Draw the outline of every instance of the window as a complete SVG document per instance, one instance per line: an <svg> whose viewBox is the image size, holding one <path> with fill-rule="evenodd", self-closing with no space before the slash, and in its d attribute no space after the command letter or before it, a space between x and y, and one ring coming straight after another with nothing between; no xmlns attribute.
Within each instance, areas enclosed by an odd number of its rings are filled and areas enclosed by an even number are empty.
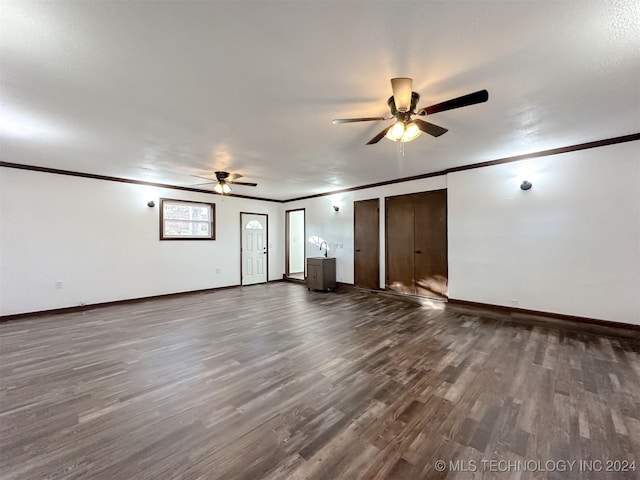
<svg viewBox="0 0 640 480"><path fill-rule="evenodd" d="M256 220L252 220L248 222L245 228L246 229L263 229L262 225L257 221Z"/></svg>
<svg viewBox="0 0 640 480"><path fill-rule="evenodd" d="M167 199L161 199L160 218L160 240L215 240L215 204L187 201Z"/></svg>

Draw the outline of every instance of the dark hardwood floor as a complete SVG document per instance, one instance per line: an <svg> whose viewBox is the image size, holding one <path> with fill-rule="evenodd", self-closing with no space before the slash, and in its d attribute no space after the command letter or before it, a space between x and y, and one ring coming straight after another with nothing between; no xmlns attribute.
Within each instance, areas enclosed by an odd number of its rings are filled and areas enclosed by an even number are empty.
<svg viewBox="0 0 640 480"><path fill-rule="evenodd" d="M333 293L308 292L304 285L281 282L93 309L82 312L29 318L0 324L0 478L5 479L285 479L580 478L609 479L638 478L638 472L588 471L576 465L568 472L514 470L539 461L548 470L561 461L595 462L640 461L640 340L635 332L610 337L555 325L512 323L503 314L441 304L421 305L388 296L350 290ZM444 472L436 471L436 460L446 461ZM610 469L621 470L624 464L610 464Z"/></svg>

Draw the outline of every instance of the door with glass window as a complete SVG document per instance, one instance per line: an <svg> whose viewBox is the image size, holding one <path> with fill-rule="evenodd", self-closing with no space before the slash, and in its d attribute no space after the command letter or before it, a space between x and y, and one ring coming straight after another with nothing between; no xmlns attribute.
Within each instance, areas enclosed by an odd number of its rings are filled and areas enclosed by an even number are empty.
<svg viewBox="0 0 640 480"><path fill-rule="evenodd" d="M241 213L241 269L242 285L249 285L267 282L268 276L268 216L265 214Z"/></svg>

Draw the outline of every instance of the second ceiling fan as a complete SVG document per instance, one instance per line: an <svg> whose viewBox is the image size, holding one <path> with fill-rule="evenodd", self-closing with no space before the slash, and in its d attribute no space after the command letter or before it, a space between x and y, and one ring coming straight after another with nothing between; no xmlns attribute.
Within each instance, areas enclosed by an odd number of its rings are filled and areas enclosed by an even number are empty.
<svg viewBox="0 0 640 480"><path fill-rule="evenodd" d="M215 185L213 189L215 192L223 195L231 192L230 184L256 187L258 183L248 182L241 182L237 180L243 176L239 174L230 174L229 172L221 171L215 171L216 181L204 177L193 175L199 178L203 178L212 181L201 184L196 185L205 185L214 183Z"/></svg>
<svg viewBox="0 0 640 480"><path fill-rule="evenodd" d="M412 91L412 78L391 78L393 95L387 101L391 113L390 117L368 117L344 119L335 119L331 122L335 124L371 121L389 120L396 117L396 122L383 130L370 140L367 145L378 143L385 136L394 141L409 142L420 136L422 132L437 137L447 132L447 129L420 119L412 119L412 115L424 116L488 101L488 90L482 90L426 107L416 108L420 97L418 93Z"/></svg>

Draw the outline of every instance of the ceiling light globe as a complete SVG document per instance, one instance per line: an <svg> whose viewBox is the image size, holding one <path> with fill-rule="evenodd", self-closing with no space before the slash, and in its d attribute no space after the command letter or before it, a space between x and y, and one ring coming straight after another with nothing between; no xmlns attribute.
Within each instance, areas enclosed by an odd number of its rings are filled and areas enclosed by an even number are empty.
<svg viewBox="0 0 640 480"><path fill-rule="evenodd" d="M227 183L223 181L220 181L215 185L213 191L219 194L227 194L231 192L231 189Z"/></svg>
<svg viewBox="0 0 640 480"><path fill-rule="evenodd" d="M398 141L399 140L403 137L405 130L405 126L403 122L399 121L393 125L391 129L388 130L386 137L394 141Z"/></svg>
<svg viewBox="0 0 640 480"><path fill-rule="evenodd" d="M412 93L412 84L413 80L410 78L401 77L397 78L392 78L391 81L394 97L396 107L399 112L408 112L411 107Z"/></svg>
<svg viewBox="0 0 640 480"><path fill-rule="evenodd" d="M413 140L417 138L421 135L421 131L415 122L410 122L406 127L403 134L401 138L402 142L408 142Z"/></svg>

